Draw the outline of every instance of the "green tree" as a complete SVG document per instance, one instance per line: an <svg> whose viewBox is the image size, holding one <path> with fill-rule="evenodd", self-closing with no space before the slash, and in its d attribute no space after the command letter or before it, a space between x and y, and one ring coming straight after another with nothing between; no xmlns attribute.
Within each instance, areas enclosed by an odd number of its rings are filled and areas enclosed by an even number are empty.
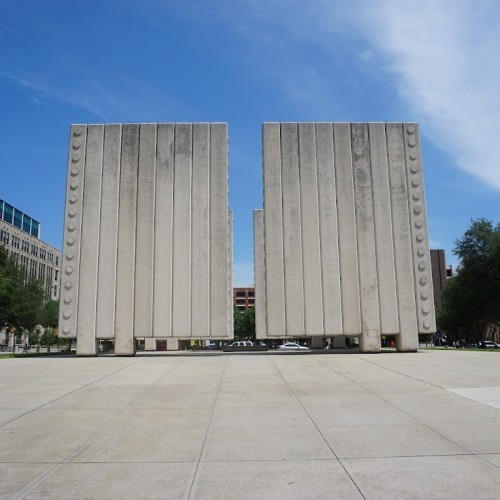
<svg viewBox="0 0 500 500"><path fill-rule="evenodd" d="M462 238L456 241L454 252L459 258L459 264L456 275L448 281L442 295L442 305L437 312L438 328L448 331L452 337L473 340L481 340L500 326L500 224L495 225L486 219L472 220L471 225Z"/></svg>
<svg viewBox="0 0 500 500"><path fill-rule="evenodd" d="M234 327L234 332L235 338L244 339L250 338L255 339L255 311L253 307L250 307L242 311L234 305L233 309Z"/></svg>
<svg viewBox="0 0 500 500"><path fill-rule="evenodd" d="M44 304L43 309L43 316L42 325L54 328L58 327L59 305L59 301L49 300Z"/></svg>

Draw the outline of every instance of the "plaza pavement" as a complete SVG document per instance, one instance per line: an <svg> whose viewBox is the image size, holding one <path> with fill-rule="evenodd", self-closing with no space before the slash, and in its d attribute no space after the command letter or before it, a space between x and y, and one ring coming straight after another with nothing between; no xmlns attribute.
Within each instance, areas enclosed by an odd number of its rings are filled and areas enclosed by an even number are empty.
<svg viewBox="0 0 500 500"><path fill-rule="evenodd" d="M142 355L132 358L99 357L95 358L59 357L0 359L0 498L122 499L126 498L197 499L323 499L500 498L500 352L463 352L450 350L400 354L394 352L366 355L351 353L239 353Z"/></svg>

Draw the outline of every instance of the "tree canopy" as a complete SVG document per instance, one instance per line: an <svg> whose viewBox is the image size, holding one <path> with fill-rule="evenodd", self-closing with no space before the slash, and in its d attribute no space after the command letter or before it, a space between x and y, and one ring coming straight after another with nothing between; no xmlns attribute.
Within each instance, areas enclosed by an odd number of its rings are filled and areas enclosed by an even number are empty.
<svg viewBox="0 0 500 500"><path fill-rule="evenodd" d="M456 275L448 281L442 295L442 304L437 313L438 327L447 331L456 338L460 338L480 340L485 338L488 332L493 332L500 327L500 224L494 225L491 221L484 219L472 220L470 227L461 238L455 242L454 254L458 256L459 262Z"/></svg>
<svg viewBox="0 0 500 500"><path fill-rule="evenodd" d="M57 326L58 302L45 300L45 293L43 285L40 281L34 279L26 278L24 270L18 267L14 258L4 247L0 245L0 325L12 328L24 328L31 330L35 325L40 324L47 326Z"/></svg>
<svg viewBox="0 0 500 500"><path fill-rule="evenodd" d="M233 308L234 328L234 332L235 338L240 338L244 339L249 338L255 339L255 310L252 306L242 311L238 307L234 306Z"/></svg>

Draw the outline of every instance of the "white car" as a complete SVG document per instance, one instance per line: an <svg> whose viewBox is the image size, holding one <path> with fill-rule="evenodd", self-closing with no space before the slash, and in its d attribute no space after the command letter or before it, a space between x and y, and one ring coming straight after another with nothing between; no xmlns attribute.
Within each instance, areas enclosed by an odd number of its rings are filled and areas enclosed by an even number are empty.
<svg viewBox="0 0 500 500"><path fill-rule="evenodd" d="M288 350L309 350L308 347L299 345L298 343L292 342L286 342L284 343L278 347L279 349Z"/></svg>
<svg viewBox="0 0 500 500"><path fill-rule="evenodd" d="M495 348L495 349L500 347L499 344L496 343L492 341L484 341L484 347L487 348Z"/></svg>

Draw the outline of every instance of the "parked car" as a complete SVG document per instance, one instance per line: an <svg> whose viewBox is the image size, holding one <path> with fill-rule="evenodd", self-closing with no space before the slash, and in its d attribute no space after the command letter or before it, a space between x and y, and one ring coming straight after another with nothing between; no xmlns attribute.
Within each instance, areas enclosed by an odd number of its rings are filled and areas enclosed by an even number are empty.
<svg viewBox="0 0 500 500"><path fill-rule="evenodd" d="M236 341L231 344L231 347L248 347L253 346L253 342L251 341Z"/></svg>
<svg viewBox="0 0 500 500"><path fill-rule="evenodd" d="M286 350L308 350L308 347L299 345L298 343L292 342L286 342L278 346L279 349Z"/></svg>
<svg viewBox="0 0 500 500"><path fill-rule="evenodd" d="M500 344L496 343L492 341L483 341L483 347L488 348L494 348L496 349L500 347Z"/></svg>

